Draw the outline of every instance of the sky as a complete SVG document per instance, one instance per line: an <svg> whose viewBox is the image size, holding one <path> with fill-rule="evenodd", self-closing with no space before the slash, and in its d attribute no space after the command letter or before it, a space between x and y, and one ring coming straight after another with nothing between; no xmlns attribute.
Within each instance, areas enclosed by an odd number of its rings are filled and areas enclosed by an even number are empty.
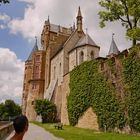
<svg viewBox="0 0 140 140"><path fill-rule="evenodd" d="M40 48L40 37L44 22L46 21L49 15L51 23L63 26L68 27L72 26L76 19L78 8L80 5L83 18L84 28L83 26L84 32L88 28L88 33L96 43L96 44L100 46L100 56L105 57L108 53L111 42L112 37L112 33L115 33L114 39L120 51L130 47L131 45L130 41L127 40L125 36L125 29L121 26L120 22L107 23L107 25L104 29L99 27L99 19L98 12L102 9L98 3L101 0L11 0L10 4L5 4L0 5L0 102L4 102L7 99L12 99L17 103L21 104L22 91L23 83L24 67L24 63L28 57L34 45L35 41L35 36L39 37L38 38L38 45Z"/></svg>

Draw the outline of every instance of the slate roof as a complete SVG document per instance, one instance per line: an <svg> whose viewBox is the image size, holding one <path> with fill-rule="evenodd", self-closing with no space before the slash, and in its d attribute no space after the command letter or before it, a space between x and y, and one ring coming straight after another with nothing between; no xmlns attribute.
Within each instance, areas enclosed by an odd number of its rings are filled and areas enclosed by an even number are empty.
<svg viewBox="0 0 140 140"><path fill-rule="evenodd" d="M115 42L113 37L112 36L112 41L110 47L108 55L114 54L118 55L120 52Z"/></svg>
<svg viewBox="0 0 140 140"><path fill-rule="evenodd" d="M97 46L96 44L88 34L85 35L80 39L76 45L76 47L82 46L86 45Z"/></svg>
<svg viewBox="0 0 140 140"><path fill-rule="evenodd" d="M32 56L34 52L39 50L38 47L37 42L37 38L34 46L27 60L28 61L32 60Z"/></svg>

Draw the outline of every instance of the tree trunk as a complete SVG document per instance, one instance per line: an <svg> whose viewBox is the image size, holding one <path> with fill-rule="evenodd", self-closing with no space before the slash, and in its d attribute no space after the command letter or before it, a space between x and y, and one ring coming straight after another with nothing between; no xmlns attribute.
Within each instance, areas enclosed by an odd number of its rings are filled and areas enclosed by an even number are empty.
<svg viewBox="0 0 140 140"><path fill-rule="evenodd" d="M136 45L136 39L133 39L133 46Z"/></svg>

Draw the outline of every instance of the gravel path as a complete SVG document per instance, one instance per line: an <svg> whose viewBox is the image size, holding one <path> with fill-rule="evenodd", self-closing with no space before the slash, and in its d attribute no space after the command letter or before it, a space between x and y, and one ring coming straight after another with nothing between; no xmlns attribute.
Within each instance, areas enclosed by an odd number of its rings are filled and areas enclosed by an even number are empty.
<svg viewBox="0 0 140 140"><path fill-rule="evenodd" d="M23 140L64 140L60 138L57 138L50 133L44 129L36 125L32 124L31 125L30 123L29 128L25 135L24 136ZM11 139L10 138L14 133L14 132L6 139L7 140Z"/></svg>

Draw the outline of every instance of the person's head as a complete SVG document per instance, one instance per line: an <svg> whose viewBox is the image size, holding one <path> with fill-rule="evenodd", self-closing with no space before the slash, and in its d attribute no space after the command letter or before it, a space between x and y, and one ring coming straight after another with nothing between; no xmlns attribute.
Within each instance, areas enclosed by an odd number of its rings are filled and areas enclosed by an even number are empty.
<svg viewBox="0 0 140 140"><path fill-rule="evenodd" d="M15 130L15 131L17 134L21 133L25 133L28 129L28 120L26 116L22 115L17 117L14 119L13 125Z"/></svg>

